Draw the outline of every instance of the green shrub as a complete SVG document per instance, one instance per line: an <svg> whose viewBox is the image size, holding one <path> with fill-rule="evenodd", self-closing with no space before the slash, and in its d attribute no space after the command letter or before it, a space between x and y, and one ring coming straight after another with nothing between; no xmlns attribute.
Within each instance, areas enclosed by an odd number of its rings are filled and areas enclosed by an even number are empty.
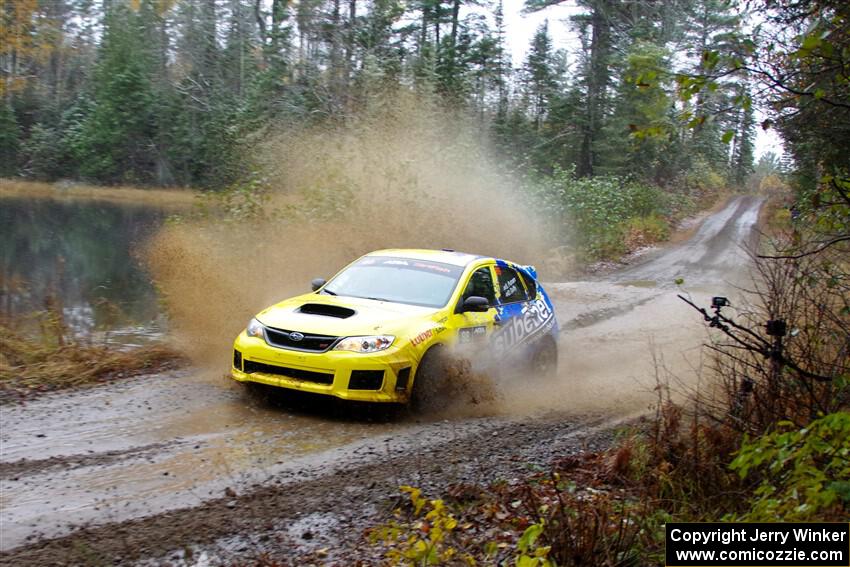
<svg viewBox="0 0 850 567"><path fill-rule="evenodd" d="M669 223L665 218L655 213L649 215L631 218L625 224L625 247L630 250L666 240L670 234L670 228Z"/></svg>
<svg viewBox="0 0 850 567"><path fill-rule="evenodd" d="M825 521L832 518L836 521L846 519L850 509L850 412L836 412L813 421L804 428L795 427L791 422L780 422L775 430L756 439L744 443L730 467L744 479L760 475L761 481L750 501L750 510L736 519L749 522L772 521Z"/></svg>
<svg viewBox="0 0 850 567"><path fill-rule="evenodd" d="M594 259L617 256L627 251L626 238L634 227L652 233L653 241L661 240L668 235L667 222L663 219L673 211L673 199L660 188L636 182L627 182L615 177L575 178L572 171L558 170L550 177L529 186L528 194L536 209L544 209L558 235L577 245L588 259Z"/></svg>

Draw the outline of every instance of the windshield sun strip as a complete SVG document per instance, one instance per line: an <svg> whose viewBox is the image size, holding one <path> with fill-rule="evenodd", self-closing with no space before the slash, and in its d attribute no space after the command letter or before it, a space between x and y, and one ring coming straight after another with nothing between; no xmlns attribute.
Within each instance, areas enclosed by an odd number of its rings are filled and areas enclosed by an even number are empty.
<svg viewBox="0 0 850 567"><path fill-rule="evenodd" d="M466 270L462 267L435 261L385 256L366 256L349 265L327 282L321 291L327 291L331 296L347 297L389 302L431 308L442 308L447 306L458 286L458 283ZM366 296L347 294L328 288L340 275L349 270L357 267L361 268L380 267L434 274L452 279L453 283L445 300L439 303L427 303L398 299L379 299L373 296ZM446 272L438 272L433 268L417 267L417 263L420 267L428 265L442 268ZM399 262L412 262L413 264L403 264Z"/></svg>

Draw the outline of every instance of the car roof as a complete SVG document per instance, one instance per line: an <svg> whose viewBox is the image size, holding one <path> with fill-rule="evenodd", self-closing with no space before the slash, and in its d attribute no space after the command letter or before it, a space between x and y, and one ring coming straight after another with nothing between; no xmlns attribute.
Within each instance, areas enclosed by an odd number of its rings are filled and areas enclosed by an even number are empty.
<svg viewBox="0 0 850 567"><path fill-rule="evenodd" d="M470 254L447 249L441 250L417 249L385 249L372 252L365 256L372 256L395 257L438 262L452 265L465 267L472 263L482 259L490 259L485 256Z"/></svg>

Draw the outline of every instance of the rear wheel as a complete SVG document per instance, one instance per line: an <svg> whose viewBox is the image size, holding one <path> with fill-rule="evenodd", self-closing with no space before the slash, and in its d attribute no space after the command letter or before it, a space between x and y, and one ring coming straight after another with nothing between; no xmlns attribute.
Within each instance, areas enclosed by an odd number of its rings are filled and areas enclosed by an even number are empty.
<svg viewBox="0 0 850 567"><path fill-rule="evenodd" d="M546 336L538 342L534 349L529 362L529 372L536 378L553 379L557 375L558 363L558 353L557 344L552 337Z"/></svg>

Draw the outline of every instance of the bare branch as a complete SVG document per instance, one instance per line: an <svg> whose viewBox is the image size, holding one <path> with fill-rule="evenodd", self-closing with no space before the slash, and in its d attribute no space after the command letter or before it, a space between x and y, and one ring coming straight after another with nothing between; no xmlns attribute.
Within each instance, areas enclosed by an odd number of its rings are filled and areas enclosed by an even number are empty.
<svg viewBox="0 0 850 567"><path fill-rule="evenodd" d="M813 250L797 254L781 255L758 255L757 258L770 259L798 259L817 254L838 243L845 241L850 241L850 235L841 235L823 243L817 248Z"/></svg>

